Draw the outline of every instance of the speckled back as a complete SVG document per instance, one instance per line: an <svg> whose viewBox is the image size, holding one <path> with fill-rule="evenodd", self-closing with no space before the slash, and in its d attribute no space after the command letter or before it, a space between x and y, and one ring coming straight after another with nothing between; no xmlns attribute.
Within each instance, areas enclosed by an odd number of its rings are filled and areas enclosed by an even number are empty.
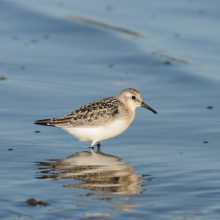
<svg viewBox="0 0 220 220"><path fill-rule="evenodd" d="M124 104L115 97L110 97L91 102L79 108L67 115L62 117L56 118L51 119L52 124L54 122L62 124L68 123L72 125L72 126L77 125L92 126L101 125L105 123L106 122L110 122L115 120L119 118L119 113L123 111L128 118L129 114L127 110L124 106Z"/></svg>

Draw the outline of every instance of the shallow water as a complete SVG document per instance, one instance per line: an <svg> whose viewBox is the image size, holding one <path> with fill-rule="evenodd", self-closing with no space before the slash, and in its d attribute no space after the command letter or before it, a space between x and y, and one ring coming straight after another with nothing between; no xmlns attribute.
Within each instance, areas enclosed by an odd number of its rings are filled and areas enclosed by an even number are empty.
<svg viewBox="0 0 220 220"><path fill-rule="evenodd" d="M112 1L94 1L92 6L86 1L79 3L68 1L22 1L4 1L0 2L1 50L1 76L7 77L0 80L1 102L1 146L0 160L1 164L0 189L1 219L97 219L116 218L183 219L219 219L220 208L219 141L220 120L219 115L219 64L219 3L213 0L211 5L208 1L158 1L154 3L146 1L139 1L134 4ZM121 89L132 87L140 91L144 101L157 111L158 115L144 109L137 109L135 120L126 132L117 137L102 142L101 151L91 152L88 147L91 143L77 141L74 137L58 129L38 126L33 124L35 120L65 115L75 109L93 100L110 96L117 96ZM48 202L48 206L29 206L25 201L31 198Z"/></svg>

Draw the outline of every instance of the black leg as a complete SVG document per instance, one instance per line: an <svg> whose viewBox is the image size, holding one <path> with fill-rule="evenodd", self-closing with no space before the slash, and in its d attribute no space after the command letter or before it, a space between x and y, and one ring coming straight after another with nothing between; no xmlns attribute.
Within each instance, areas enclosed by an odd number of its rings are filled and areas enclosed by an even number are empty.
<svg viewBox="0 0 220 220"><path fill-rule="evenodd" d="M89 148L93 150L94 148L94 146L90 146Z"/></svg>
<svg viewBox="0 0 220 220"><path fill-rule="evenodd" d="M97 147L97 153L102 153L100 147L101 146L100 142L98 142Z"/></svg>

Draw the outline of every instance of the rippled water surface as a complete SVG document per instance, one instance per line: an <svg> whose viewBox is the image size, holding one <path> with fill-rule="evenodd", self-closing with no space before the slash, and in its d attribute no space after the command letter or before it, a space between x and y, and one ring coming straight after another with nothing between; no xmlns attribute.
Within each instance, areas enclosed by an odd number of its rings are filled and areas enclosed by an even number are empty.
<svg viewBox="0 0 220 220"><path fill-rule="evenodd" d="M220 78L219 74L220 64L219 56L220 46L219 12L220 6L218 1L145 1L92 1L44 1L10 0L0 2L1 63L0 84L1 100L0 113L1 121L0 132L1 136L0 153L1 174L0 179L0 219L171 219L220 219L220 151L219 147L220 115ZM133 87L141 92L143 100L158 112L157 116L143 108L137 108L135 120L125 132L117 137L102 142L101 148L89 149L90 143L79 141L67 133L55 128L34 125L34 120L62 116L91 101L110 96L117 96L122 89ZM41 202L34 206L28 205L27 200L33 198Z"/></svg>

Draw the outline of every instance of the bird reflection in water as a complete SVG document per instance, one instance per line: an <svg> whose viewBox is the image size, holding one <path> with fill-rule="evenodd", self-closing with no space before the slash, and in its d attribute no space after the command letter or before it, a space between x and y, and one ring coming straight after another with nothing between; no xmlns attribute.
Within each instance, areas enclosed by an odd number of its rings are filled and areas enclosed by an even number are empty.
<svg viewBox="0 0 220 220"><path fill-rule="evenodd" d="M101 192L95 192L87 194L87 196L92 195L100 195L123 194L133 194L140 193L143 189L141 188L142 182L137 181L142 177L134 173L134 167L132 166L124 165L128 162L122 162L120 158L112 155L106 154L101 152L100 148L98 148L96 153L92 148L90 153L87 151L79 152L64 159L49 159L48 162L37 162L37 164L44 167L39 168L40 172L44 175L36 177L40 179L50 178L54 180L65 179L71 179L83 181L82 183L63 185L63 187L70 187L88 189L95 191L103 191Z"/></svg>

